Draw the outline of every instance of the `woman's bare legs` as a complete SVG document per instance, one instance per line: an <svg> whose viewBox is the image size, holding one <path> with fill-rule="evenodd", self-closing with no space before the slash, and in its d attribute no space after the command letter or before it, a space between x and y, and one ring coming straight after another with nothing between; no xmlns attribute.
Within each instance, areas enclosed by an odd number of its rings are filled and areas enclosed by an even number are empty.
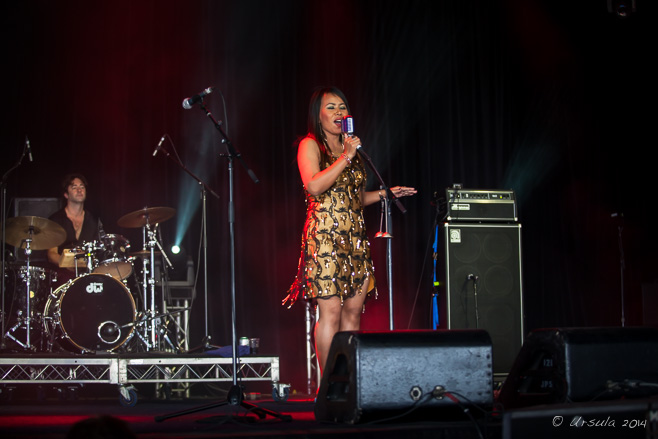
<svg viewBox="0 0 658 439"><path fill-rule="evenodd" d="M339 331L352 331L359 330L360 326L360 320L364 302L367 295L368 281L363 286L361 293L344 300L342 306L339 296L331 297L327 299L318 299L319 316L315 329L315 336L316 352L321 370L324 371L328 354L334 335Z"/></svg>

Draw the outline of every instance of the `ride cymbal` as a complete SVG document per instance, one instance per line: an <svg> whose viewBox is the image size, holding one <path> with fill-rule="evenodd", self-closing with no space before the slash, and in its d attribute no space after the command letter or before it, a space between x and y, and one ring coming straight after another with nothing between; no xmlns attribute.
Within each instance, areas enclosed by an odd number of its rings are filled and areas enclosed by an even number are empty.
<svg viewBox="0 0 658 439"><path fill-rule="evenodd" d="M129 213L120 218L117 223L120 227L131 228L141 228L148 224L152 225L163 222L173 217L175 213L175 209L167 207L155 207L149 208L145 207L144 209Z"/></svg>

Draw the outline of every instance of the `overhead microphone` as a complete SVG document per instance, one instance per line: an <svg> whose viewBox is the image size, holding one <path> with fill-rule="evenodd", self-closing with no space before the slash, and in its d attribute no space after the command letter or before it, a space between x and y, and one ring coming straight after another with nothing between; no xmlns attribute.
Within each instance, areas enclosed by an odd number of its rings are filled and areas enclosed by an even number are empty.
<svg viewBox="0 0 658 439"><path fill-rule="evenodd" d="M196 104L202 101L204 97L211 93L214 89L214 87L208 87L200 93L191 97L183 99L182 105L184 109L190 109Z"/></svg>
<svg viewBox="0 0 658 439"><path fill-rule="evenodd" d="M30 142L27 136L27 134L25 138L26 146L26 151L27 149L28 157L30 162L33 162L33 157L32 155Z"/></svg>
<svg viewBox="0 0 658 439"><path fill-rule="evenodd" d="M165 139L166 134L164 135L163 135L153 153L153 157L155 157L161 148L161 146L163 143Z"/></svg>

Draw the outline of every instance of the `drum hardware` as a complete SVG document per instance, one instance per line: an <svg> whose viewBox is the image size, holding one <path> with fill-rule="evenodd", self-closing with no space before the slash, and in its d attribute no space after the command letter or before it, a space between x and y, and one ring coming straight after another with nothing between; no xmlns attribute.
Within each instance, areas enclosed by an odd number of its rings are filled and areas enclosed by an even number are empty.
<svg viewBox="0 0 658 439"><path fill-rule="evenodd" d="M120 235L112 234L104 234L100 239L98 244L96 262L92 272L99 274L108 274L119 280L124 280L132 274L133 270L132 264L128 258L127 253L130 248L130 243L127 239Z"/></svg>
<svg viewBox="0 0 658 439"><path fill-rule="evenodd" d="M33 350L31 335L33 328L31 324L39 319L32 308L32 302L38 300L38 291L34 292L32 286L32 272L30 262L32 250L46 250L62 244L66 238L66 232L61 226L51 220L34 216L8 218L6 222L5 233L6 242L15 247L24 249L26 259L25 283L25 313L19 310L16 323L3 336L9 338L26 350ZM12 334L20 328L25 328L25 343L19 340Z"/></svg>
<svg viewBox="0 0 658 439"><path fill-rule="evenodd" d="M43 304L52 290L52 285L57 280L56 272L40 267L32 266L28 268L25 266L21 266L9 267L10 276L8 276L10 289L13 293L13 299L7 315L14 316L14 308L16 308L15 314L17 318L15 323L7 332L6 336L24 349L29 347L17 339L13 334L24 324L28 305L27 301L29 297L30 320L31 324L30 331L36 335L40 335ZM25 283L30 280L30 289L29 296L23 293L23 288L26 288ZM42 345L45 339L40 338Z"/></svg>
<svg viewBox="0 0 658 439"><path fill-rule="evenodd" d="M192 308L187 307L182 309L152 316L148 316L142 313L134 323L129 323L118 327L118 330L131 327L138 328L132 334L132 336L136 336L148 349L152 344L146 339L142 333L148 328L151 321L155 321L155 323L158 328L158 337L157 341L163 340L172 350L178 353L184 352L177 343L175 345L169 336L169 331L167 328L169 321L163 321L168 317L170 318L177 314L190 310ZM169 320L178 326L177 322L173 319Z"/></svg>
<svg viewBox="0 0 658 439"><path fill-rule="evenodd" d="M97 335L100 340L105 343L110 345L116 343L120 339L122 331L120 326L114 321L109 320L102 322L98 325Z"/></svg>
<svg viewBox="0 0 658 439"><path fill-rule="evenodd" d="M143 301L146 315L145 338L137 331L139 337L145 344L148 351L156 348L157 338L156 322L155 277L154 271L156 246L169 267L173 266L157 238L157 231L160 223L169 219L175 215L175 209L166 207L145 208L127 214L120 218L117 223L120 227L133 228L142 228L143 238L143 249L140 256L143 262Z"/></svg>
<svg viewBox="0 0 658 439"><path fill-rule="evenodd" d="M74 262L75 274L76 278L80 276L83 273L79 273L80 264L80 260L82 260L84 266L86 266L86 272L91 274L96 264L96 260L95 256L100 247L98 241L91 241L89 242L83 242L83 244L73 250L74 256Z"/></svg>

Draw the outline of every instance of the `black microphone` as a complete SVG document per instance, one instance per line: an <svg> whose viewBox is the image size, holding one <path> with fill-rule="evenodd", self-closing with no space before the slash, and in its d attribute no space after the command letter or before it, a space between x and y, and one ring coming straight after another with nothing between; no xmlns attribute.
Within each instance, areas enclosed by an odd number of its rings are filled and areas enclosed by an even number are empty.
<svg viewBox="0 0 658 439"><path fill-rule="evenodd" d="M166 135L163 135L153 153L154 158L155 157L161 148L162 143L164 142L165 138Z"/></svg>
<svg viewBox="0 0 658 439"><path fill-rule="evenodd" d="M208 87L200 93L191 97L184 99L182 105L184 109L190 109L196 104L202 101L204 97L211 93L214 89L214 87Z"/></svg>
<svg viewBox="0 0 658 439"><path fill-rule="evenodd" d="M26 136L25 140L26 144L26 148L28 155L29 161L32 162L33 162L33 157L32 155L30 142L27 136Z"/></svg>

